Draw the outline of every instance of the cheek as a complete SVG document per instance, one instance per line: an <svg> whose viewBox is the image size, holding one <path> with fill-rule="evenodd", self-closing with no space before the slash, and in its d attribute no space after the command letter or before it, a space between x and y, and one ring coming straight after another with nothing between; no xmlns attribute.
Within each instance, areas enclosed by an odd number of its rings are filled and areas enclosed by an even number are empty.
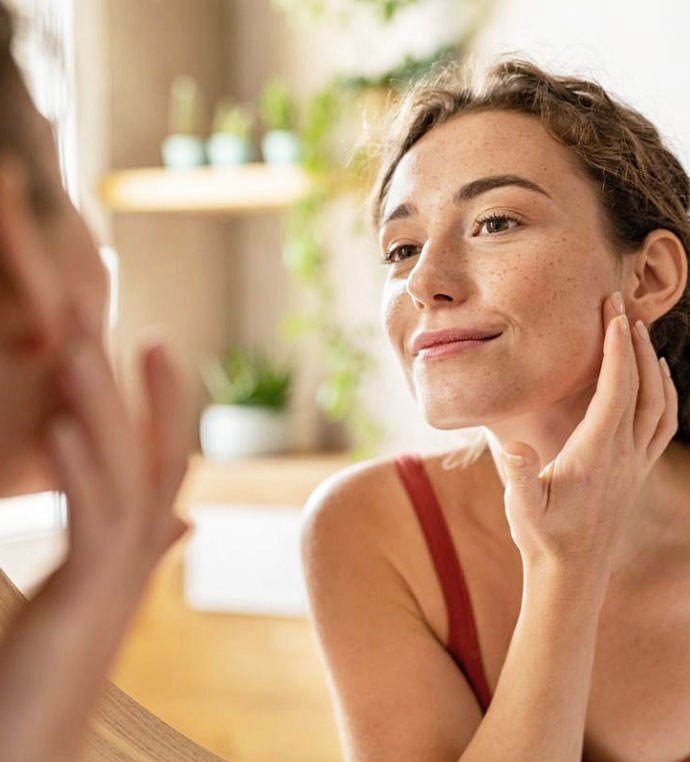
<svg viewBox="0 0 690 762"><path fill-rule="evenodd" d="M0 394L3 400L3 425L0 434L0 453L6 453L10 450L23 450L27 443L39 437L45 422L59 410L61 403L61 398L57 388L54 371L54 358L42 358L38 360L23 360L13 356L3 356L2 369L0 373Z"/></svg>
<svg viewBox="0 0 690 762"><path fill-rule="evenodd" d="M385 288L382 298L379 316L380 326L384 334L393 345L397 353L399 349L398 343L404 339L403 332L416 326L407 327L405 321L409 319L410 300L404 286L400 288Z"/></svg>
<svg viewBox="0 0 690 762"><path fill-rule="evenodd" d="M609 253L597 250L587 242L579 242L575 245L565 237L545 248L536 246L523 250L512 275L498 273L493 296L509 305L518 328L531 331L536 339L560 334L561 342L567 342L566 336L574 338L590 335L602 325L602 303L609 287L614 287L613 269L608 263Z"/></svg>
<svg viewBox="0 0 690 762"><path fill-rule="evenodd" d="M614 269L610 262L610 255L604 250L568 245L563 241L560 246L525 253L519 273L496 284L497 292L491 297L504 303L507 317L511 321L517 355L514 359L516 374L532 379L541 378L549 391L558 392L582 388L596 379L601 363L604 332L602 310L602 303L607 293L615 289Z"/></svg>
<svg viewBox="0 0 690 762"><path fill-rule="evenodd" d="M395 300L389 290L384 289L384 292L381 298L381 301L379 315L379 325L384 334L390 339L392 339L392 331L394 327Z"/></svg>

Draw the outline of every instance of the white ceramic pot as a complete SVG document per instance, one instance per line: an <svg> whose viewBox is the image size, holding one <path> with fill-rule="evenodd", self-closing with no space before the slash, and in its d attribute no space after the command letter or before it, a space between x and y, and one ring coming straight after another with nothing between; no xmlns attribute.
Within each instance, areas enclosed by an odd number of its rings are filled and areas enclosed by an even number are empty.
<svg viewBox="0 0 690 762"><path fill-rule="evenodd" d="M292 164L298 162L301 154L301 144L298 136L290 131L278 130L272 130L265 133L261 141L262 153L264 160L267 164L274 165Z"/></svg>
<svg viewBox="0 0 690 762"><path fill-rule="evenodd" d="M198 136L179 134L172 134L165 138L161 145L161 152L164 166L171 169L187 169L204 165L206 158L204 148L204 140Z"/></svg>
<svg viewBox="0 0 690 762"><path fill-rule="evenodd" d="M232 166L245 163L251 161L251 144L249 140L243 139L233 135L224 133L214 133L207 139L206 148L210 164L216 167L223 167Z"/></svg>
<svg viewBox="0 0 690 762"><path fill-rule="evenodd" d="M206 407L202 413L200 423L200 437L203 454L211 460L226 461L260 454L282 452L287 449L287 410L275 410L264 406L212 404Z"/></svg>

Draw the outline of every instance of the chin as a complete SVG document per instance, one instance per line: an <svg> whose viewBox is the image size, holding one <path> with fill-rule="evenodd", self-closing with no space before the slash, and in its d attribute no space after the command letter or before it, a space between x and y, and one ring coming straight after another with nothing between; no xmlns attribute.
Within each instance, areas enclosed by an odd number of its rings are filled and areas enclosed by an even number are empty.
<svg viewBox="0 0 690 762"><path fill-rule="evenodd" d="M421 412L427 424L436 429L443 430L451 430L465 428L473 428L479 426L484 425L485 417L477 415L477 411L473 411L471 415L458 409L457 403L453 405L439 405L436 400L432 406L425 408L422 403Z"/></svg>
<svg viewBox="0 0 690 762"><path fill-rule="evenodd" d="M425 416L426 422L433 428L439 430L456 430L470 428L475 428L484 425L484 421L480 421L475 418L462 418L456 417L446 418L439 420L431 419Z"/></svg>
<svg viewBox="0 0 690 762"><path fill-rule="evenodd" d="M426 422L435 429L448 430L481 427L490 425L494 422L529 411L531 408L529 400L515 400L507 398L504 389L499 398L485 397L476 394L471 398L467 396L467 389L448 389L451 398L443 397L438 391L422 390L416 399L421 412Z"/></svg>
<svg viewBox="0 0 690 762"><path fill-rule="evenodd" d="M4 457L0 465L0 498L47 491L57 491L61 489L58 478L51 461L42 444L34 443L21 450L15 450Z"/></svg>

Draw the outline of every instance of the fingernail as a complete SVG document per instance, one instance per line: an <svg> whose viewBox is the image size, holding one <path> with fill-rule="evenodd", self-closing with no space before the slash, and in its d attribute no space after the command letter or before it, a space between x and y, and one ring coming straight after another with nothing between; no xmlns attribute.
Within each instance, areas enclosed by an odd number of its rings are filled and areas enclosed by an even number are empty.
<svg viewBox="0 0 690 762"><path fill-rule="evenodd" d="M627 315L624 314L617 318L620 328L622 332L626 337L630 335L629 324L628 320Z"/></svg>
<svg viewBox="0 0 690 762"><path fill-rule="evenodd" d="M156 342L149 346L149 356L153 366L154 372L159 373L164 371L170 366L169 357L166 346L163 342Z"/></svg>
<svg viewBox="0 0 690 762"><path fill-rule="evenodd" d="M644 340L648 342L650 341L650 338L648 330L646 326L642 320L636 320L635 326L639 336Z"/></svg>
<svg viewBox="0 0 690 762"><path fill-rule="evenodd" d="M672 378L671 373L669 366L665 357L661 357L663 358L660 358L659 362L664 372L668 378Z"/></svg>
<svg viewBox="0 0 690 762"><path fill-rule="evenodd" d="M625 312L625 303L621 291L617 291L612 295L612 300L616 309L617 309L619 313L624 314Z"/></svg>
<svg viewBox="0 0 690 762"><path fill-rule="evenodd" d="M149 326L141 337L140 350L157 369L170 366L172 352L171 347L173 343L172 337L166 331L163 326L156 325Z"/></svg>
<svg viewBox="0 0 690 762"><path fill-rule="evenodd" d="M523 456L516 455L512 454L502 451L504 458L506 458L508 462L512 463L516 465L520 465L524 464L525 460Z"/></svg>

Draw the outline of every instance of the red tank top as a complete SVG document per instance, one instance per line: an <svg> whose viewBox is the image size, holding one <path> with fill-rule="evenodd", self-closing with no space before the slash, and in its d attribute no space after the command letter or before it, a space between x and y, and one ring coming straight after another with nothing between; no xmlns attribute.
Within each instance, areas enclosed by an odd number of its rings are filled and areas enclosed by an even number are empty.
<svg viewBox="0 0 690 762"><path fill-rule="evenodd" d="M416 453L403 453L397 455L394 459L397 470L410 498L426 541L442 589L447 611L448 623L448 636L447 649L471 686L484 714L492 698L482 663L473 611L470 597L459 560L453 544L450 532L420 455ZM690 762L689 756L684 762Z"/></svg>
<svg viewBox="0 0 690 762"><path fill-rule="evenodd" d="M455 550L447 524L420 456L416 453L398 454L394 460L399 474L411 500L429 549L441 586L446 606L448 619L448 637L447 648L459 668L464 674L473 690L484 713L488 708L491 697L481 658L471 602L459 560Z"/></svg>

